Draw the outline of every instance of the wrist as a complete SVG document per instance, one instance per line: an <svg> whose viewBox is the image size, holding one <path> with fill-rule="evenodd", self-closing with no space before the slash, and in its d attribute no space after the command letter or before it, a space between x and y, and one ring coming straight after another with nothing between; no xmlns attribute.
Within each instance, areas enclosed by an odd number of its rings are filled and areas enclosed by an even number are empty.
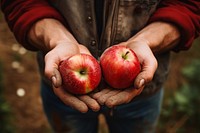
<svg viewBox="0 0 200 133"><path fill-rule="evenodd" d="M159 53L167 51L173 49L178 43L180 38L180 34L178 28L173 25L169 23L161 22L155 22L148 25L139 32L134 36L127 41L134 42L138 42L146 44L150 47L154 54L155 53Z"/></svg>
<svg viewBox="0 0 200 133"><path fill-rule="evenodd" d="M67 29L58 21L54 19L43 19L41 20L40 20L33 25L28 34L28 39L29 43L33 45L35 47L43 51L47 52L49 51L58 45L58 44L66 42L69 44L73 44L71 45L77 44L77 42L75 39Z"/></svg>

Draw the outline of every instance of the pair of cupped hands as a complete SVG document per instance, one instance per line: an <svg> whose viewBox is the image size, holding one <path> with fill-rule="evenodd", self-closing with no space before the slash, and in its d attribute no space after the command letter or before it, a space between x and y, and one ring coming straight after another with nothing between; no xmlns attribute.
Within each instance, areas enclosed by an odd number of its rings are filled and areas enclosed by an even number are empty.
<svg viewBox="0 0 200 133"><path fill-rule="evenodd" d="M113 89L108 86L104 86L97 91L84 95L74 95L65 91L62 87L62 80L58 69L60 62L66 59L70 56L81 53L91 54L87 48L83 45L79 44L70 32L58 21L54 19L42 19L34 24L30 30L28 34L28 38L30 45L46 53L45 58L45 74L48 79L52 82L52 87L55 94L59 97L62 102L71 107L83 113L87 112L90 109L94 111L99 111L102 104L110 108L123 104L128 103L135 97L141 93L146 84L151 81L157 68L158 64L154 54L163 52L172 48L176 45L179 40L179 33L177 28L170 24L163 22L155 22L150 24L144 28L134 36L125 42L122 42L115 45L123 45L134 50L140 62L141 66L141 71L136 78L134 82L134 86L126 89L120 90Z"/></svg>

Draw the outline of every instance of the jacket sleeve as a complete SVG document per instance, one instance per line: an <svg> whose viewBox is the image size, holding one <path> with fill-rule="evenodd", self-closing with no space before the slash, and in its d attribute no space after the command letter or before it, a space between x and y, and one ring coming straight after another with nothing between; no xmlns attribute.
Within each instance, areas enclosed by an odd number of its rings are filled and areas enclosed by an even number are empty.
<svg viewBox="0 0 200 133"><path fill-rule="evenodd" d="M48 2L45 0L1 0L1 8L9 27L14 34L16 38L16 40L26 48L30 50L37 50L37 49L30 45L27 41L26 37L28 32L33 24L37 21L44 18L54 18L64 23L64 20L57 10L50 6Z"/></svg>
<svg viewBox="0 0 200 133"><path fill-rule="evenodd" d="M150 21L150 22L159 21L163 21L175 24L178 27L181 34L181 40L180 42L175 49L172 49L177 52L181 50L185 50L189 49L192 44L192 43L196 37L197 38L200 34L200 1L198 0L186 0L188 1L182 0L162 0L160 4L159 3L158 8L155 13L151 16Z"/></svg>

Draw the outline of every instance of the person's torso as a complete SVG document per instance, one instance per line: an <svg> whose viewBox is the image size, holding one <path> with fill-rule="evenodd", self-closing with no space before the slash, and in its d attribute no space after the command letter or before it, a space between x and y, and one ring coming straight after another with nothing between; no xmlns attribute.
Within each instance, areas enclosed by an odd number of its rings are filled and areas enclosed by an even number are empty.
<svg viewBox="0 0 200 133"><path fill-rule="evenodd" d="M110 46L127 40L140 30L140 29L144 27L148 20L150 16L155 10L160 0L100 0L72 0L74 1L68 0L49 0L53 6L59 10L64 17L66 21L67 26L79 43L85 45L96 58L100 56L105 49ZM96 8L100 8L102 11L102 19L100 19L101 15L97 14ZM99 24L101 27L101 34L98 33Z"/></svg>

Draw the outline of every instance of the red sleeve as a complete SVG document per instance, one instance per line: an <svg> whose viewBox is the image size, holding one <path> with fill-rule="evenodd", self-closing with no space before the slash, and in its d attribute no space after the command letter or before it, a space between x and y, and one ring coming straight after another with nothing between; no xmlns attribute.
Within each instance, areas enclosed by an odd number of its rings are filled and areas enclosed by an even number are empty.
<svg viewBox="0 0 200 133"><path fill-rule="evenodd" d="M174 51L187 50L192 44L192 43L196 37L197 38L200 34L200 1L198 0L186 0L188 1L182 0L162 0L158 7L158 8L155 13L154 13L150 19L150 22L158 21L162 21L169 22L174 24L179 28L181 35L181 40L180 42L174 50Z"/></svg>
<svg viewBox="0 0 200 133"><path fill-rule="evenodd" d="M1 7L3 12L5 16L5 18L11 30L14 34L18 42L24 46L26 48L30 50L36 50L36 48L35 48L29 44L27 42L26 36L29 30L34 23L39 20L43 18L54 18L62 22L64 22L64 20L57 10L50 6L48 2L45 0L1 0Z"/></svg>

